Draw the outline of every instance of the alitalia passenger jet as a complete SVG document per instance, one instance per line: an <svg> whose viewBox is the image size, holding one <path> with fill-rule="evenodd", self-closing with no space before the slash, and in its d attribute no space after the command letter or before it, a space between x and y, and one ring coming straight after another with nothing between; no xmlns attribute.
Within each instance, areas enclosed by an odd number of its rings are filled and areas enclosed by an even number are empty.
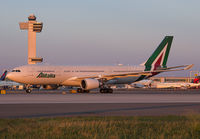
<svg viewBox="0 0 200 139"><path fill-rule="evenodd" d="M167 67L167 62L172 42L174 36L166 36L164 39L153 53L147 60L144 64L137 67L129 66L56 66L34 65L27 65L15 68L10 72L8 73L7 78L14 81L19 83L26 84L27 87L26 92L29 93L31 92L30 85L41 85L47 89L56 89L60 86L67 86L78 87L77 92L89 92L89 90L99 88L101 93L112 93L113 91L109 86L116 84L130 84L137 81L151 77L163 72L173 71L184 70L190 69L193 65L186 65L171 67Z"/></svg>

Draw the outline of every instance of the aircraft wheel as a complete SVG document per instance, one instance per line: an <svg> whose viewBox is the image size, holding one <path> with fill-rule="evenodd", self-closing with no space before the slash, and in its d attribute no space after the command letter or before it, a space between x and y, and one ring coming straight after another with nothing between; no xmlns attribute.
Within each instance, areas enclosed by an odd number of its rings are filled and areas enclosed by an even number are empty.
<svg viewBox="0 0 200 139"><path fill-rule="evenodd" d="M80 88L78 88L77 91L79 93L83 93L83 90Z"/></svg>
<svg viewBox="0 0 200 139"><path fill-rule="evenodd" d="M26 89L26 93L31 93L32 90L30 89Z"/></svg>
<svg viewBox="0 0 200 139"><path fill-rule="evenodd" d="M84 93L89 93L91 91L89 90L83 90Z"/></svg>
<svg viewBox="0 0 200 139"><path fill-rule="evenodd" d="M101 88L100 91L100 93L106 93L103 91L105 90Z"/></svg>
<svg viewBox="0 0 200 139"><path fill-rule="evenodd" d="M113 93L113 89L109 88L108 91L108 93Z"/></svg>
<svg viewBox="0 0 200 139"><path fill-rule="evenodd" d="M109 88L101 88L100 91L100 93L113 93L113 89Z"/></svg>

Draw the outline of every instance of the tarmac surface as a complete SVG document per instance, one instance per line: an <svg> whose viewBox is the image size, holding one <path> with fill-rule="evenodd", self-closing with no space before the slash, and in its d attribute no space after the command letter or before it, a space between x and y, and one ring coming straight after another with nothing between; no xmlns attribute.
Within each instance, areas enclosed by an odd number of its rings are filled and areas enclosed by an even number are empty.
<svg viewBox="0 0 200 139"><path fill-rule="evenodd" d="M120 90L116 91L112 94L100 94L95 91L91 93L83 94L76 93L72 94L67 92L59 91L44 91L35 91L31 94L27 94L21 91L7 91L7 94L3 95L0 95L0 118L21 118L44 117L69 116L151 116L174 115L181 115L196 114L200 114L200 90L160 90Z"/></svg>

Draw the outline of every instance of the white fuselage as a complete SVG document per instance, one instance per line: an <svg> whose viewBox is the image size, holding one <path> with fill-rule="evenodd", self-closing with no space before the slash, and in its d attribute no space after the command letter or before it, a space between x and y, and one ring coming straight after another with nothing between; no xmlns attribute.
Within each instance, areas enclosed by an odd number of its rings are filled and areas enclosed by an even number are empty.
<svg viewBox="0 0 200 139"><path fill-rule="evenodd" d="M134 66L49 66L31 65L28 65L19 67L13 69L13 71L8 73L7 78L13 81L25 84L38 85L49 85L53 84L57 85L74 86L80 86L80 81L75 79L78 78L88 78L96 76L99 77L106 75L120 74L127 73L140 72L144 71L144 66L132 67ZM128 77L122 77L116 78L113 80L111 80L111 83L116 84L122 84L135 82L139 78L139 74L134 76Z"/></svg>

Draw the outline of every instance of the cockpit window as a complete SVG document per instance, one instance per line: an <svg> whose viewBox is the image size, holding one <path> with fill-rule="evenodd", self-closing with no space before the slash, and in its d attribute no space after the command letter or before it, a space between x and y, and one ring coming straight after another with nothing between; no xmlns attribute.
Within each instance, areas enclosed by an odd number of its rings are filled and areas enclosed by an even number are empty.
<svg viewBox="0 0 200 139"><path fill-rule="evenodd" d="M12 70L12 72L22 72L19 70Z"/></svg>

